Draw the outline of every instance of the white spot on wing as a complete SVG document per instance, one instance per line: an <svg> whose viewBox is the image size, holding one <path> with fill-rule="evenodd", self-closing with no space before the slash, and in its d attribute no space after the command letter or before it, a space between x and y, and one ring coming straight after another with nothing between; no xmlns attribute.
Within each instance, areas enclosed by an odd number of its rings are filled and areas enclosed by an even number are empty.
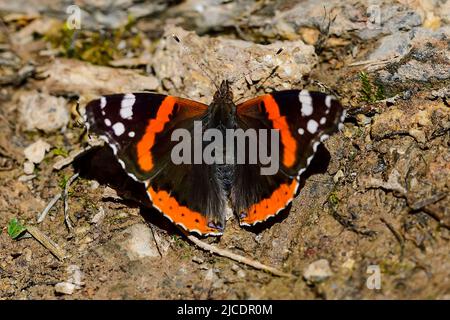
<svg viewBox="0 0 450 320"><path fill-rule="evenodd" d="M302 105L301 106L301 110L302 116L310 116L313 112L312 98L308 91L306 90L301 90L299 94L299 99Z"/></svg>
<svg viewBox="0 0 450 320"><path fill-rule="evenodd" d="M307 124L307 128L308 132L312 134L316 133L318 126L318 125L317 121L316 121L312 119L310 120L309 120Z"/></svg>
<svg viewBox="0 0 450 320"><path fill-rule="evenodd" d="M100 105L101 109L104 109L107 103L106 98L102 96L100 99Z"/></svg>
<svg viewBox="0 0 450 320"><path fill-rule="evenodd" d="M329 135L328 134L324 134L320 137L320 141L323 142L329 138Z"/></svg>
<svg viewBox="0 0 450 320"><path fill-rule="evenodd" d="M322 125L326 123L326 117L322 117L320 120L320 124Z"/></svg>
<svg viewBox="0 0 450 320"><path fill-rule="evenodd" d="M313 147L313 151L316 152L319 144L321 143L317 141L315 143L314 141Z"/></svg>
<svg viewBox="0 0 450 320"><path fill-rule="evenodd" d="M136 100L135 96L133 94L129 93L130 94L125 94L121 102L120 115L123 119L131 119L133 115L133 106Z"/></svg>
<svg viewBox="0 0 450 320"><path fill-rule="evenodd" d="M107 126L111 126L111 121L109 119L105 119L104 122Z"/></svg>
<svg viewBox="0 0 450 320"><path fill-rule="evenodd" d="M133 137L135 136L135 132L131 131L128 133L128 136L132 138Z"/></svg>
<svg viewBox="0 0 450 320"><path fill-rule="evenodd" d="M327 95L325 99L325 106L326 104L327 108L330 108L331 106L331 102L334 98L333 96Z"/></svg>
<svg viewBox="0 0 450 320"><path fill-rule="evenodd" d="M119 122L115 123L112 127L113 131L114 129L114 133L117 137L118 136L122 135L125 131L125 127L124 126L121 122Z"/></svg>
<svg viewBox="0 0 450 320"><path fill-rule="evenodd" d="M302 135L304 134L304 129L303 128L299 128L298 131L299 134Z"/></svg>

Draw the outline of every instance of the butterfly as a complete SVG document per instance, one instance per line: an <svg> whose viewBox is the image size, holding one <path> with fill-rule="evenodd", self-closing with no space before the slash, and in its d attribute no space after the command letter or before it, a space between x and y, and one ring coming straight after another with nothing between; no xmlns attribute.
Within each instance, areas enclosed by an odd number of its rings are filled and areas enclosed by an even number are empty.
<svg viewBox="0 0 450 320"><path fill-rule="evenodd" d="M320 143L338 130L345 118L345 112L340 103L331 95L303 90L288 90L269 93L235 105L229 81L222 81L209 105L183 98L149 92L141 93L115 94L104 96L87 104L84 118L88 131L97 135L108 143L122 167L132 179L144 183L152 205L175 224L190 232L205 236L223 234L227 210L232 210L237 216L241 226L252 226L274 216L287 207L299 192L300 176L311 162ZM228 161L205 162L191 161L174 161L174 152L181 142L173 137L180 132L194 135L197 124L204 133L211 129L224 134L230 130L246 134L252 130L256 133L256 140L239 146L229 153L225 146L218 144L211 154L218 159L225 153ZM250 156L256 145L265 149L278 170L270 174L263 174L264 162L260 159L251 162ZM178 153L185 159L190 160L207 150L209 144L203 139L198 145L193 138L184 144L193 150ZM270 136L258 134L265 131L278 133ZM243 151L240 161L236 161L238 151Z"/></svg>

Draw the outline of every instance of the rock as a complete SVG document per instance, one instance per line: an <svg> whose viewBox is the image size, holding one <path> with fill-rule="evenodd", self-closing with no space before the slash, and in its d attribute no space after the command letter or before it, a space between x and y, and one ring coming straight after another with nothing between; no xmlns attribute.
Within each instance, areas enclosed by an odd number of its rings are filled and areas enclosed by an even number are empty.
<svg viewBox="0 0 450 320"><path fill-rule="evenodd" d="M341 169L337 171L333 178L333 181L336 183L342 178L345 176L343 170Z"/></svg>
<svg viewBox="0 0 450 320"><path fill-rule="evenodd" d="M377 10L379 10L380 17L379 24L375 23L371 24L370 22L364 27L357 31L358 36L365 41L376 37L380 35L398 34L400 30L410 30L413 28L421 25L423 20L420 14L415 11L400 5L393 5L388 3L378 8L374 6L374 16L378 14Z"/></svg>
<svg viewBox="0 0 450 320"><path fill-rule="evenodd" d="M342 268L350 270L353 270L355 265L355 260L351 258L350 258L345 261L344 262L341 266L342 266Z"/></svg>
<svg viewBox="0 0 450 320"><path fill-rule="evenodd" d="M450 78L450 57L448 54L448 39L450 36L450 27L446 26L434 31L429 30L422 28L416 28L407 33L398 33L382 40L380 45L370 56L370 58L382 60L391 58L396 55L397 59L378 72L378 80L382 83L388 85L392 84L397 86L404 82L412 81L427 82L431 80L445 80Z"/></svg>
<svg viewBox="0 0 450 320"><path fill-rule="evenodd" d="M25 161L24 166L24 173L27 175L31 175L34 171L35 166L33 162L29 161Z"/></svg>
<svg viewBox="0 0 450 320"><path fill-rule="evenodd" d="M23 124L25 130L30 131L41 130L47 133L55 131L64 127L68 124L70 118L66 100L60 97L56 97L45 93L40 93L36 91L21 94L19 101L19 119Z"/></svg>
<svg viewBox="0 0 450 320"><path fill-rule="evenodd" d="M159 85L159 81L154 77L150 75L144 76L135 71L131 70L92 65L86 62L72 59L56 59L51 63L46 65L42 74L45 79L40 83L40 87L51 93L64 94L74 94L91 97L95 95L111 94L121 92L132 92L148 90L155 90Z"/></svg>
<svg viewBox="0 0 450 320"><path fill-rule="evenodd" d="M237 272L237 276L241 278L245 278L246 277L246 273L245 271L241 269L242 270L238 270Z"/></svg>
<svg viewBox="0 0 450 320"><path fill-rule="evenodd" d="M126 251L128 256L132 261L141 259L146 258L159 258L160 256L159 252L152 234L150 229L144 224L135 224L125 230L123 234L127 236L126 240L120 243L120 246ZM161 254L167 251L166 246L160 246Z"/></svg>
<svg viewBox="0 0 450 320"><path fill-rule="evenodd" d="M165 35L156 48L153 67L157 75L162 81L163 86L172 94L184 96L207 103L211 100L216 89L213 82L217 85L223 80L228 79L232 84L232 88L236 99L250 96L256 93L255 85L263 81L265 89L280 90L301 86L303 82L302 77L309 73L317 62L317 57L312 46L304 44L301 40L291 41L280 41L267 45L260 45L245 41L223 38L199 37L195 33L186 31L180 28L173 27L166 30ZM173 39L173 33L181 40L181 44ZM284 49L278 54L280 48Z"/></svg>
<svg viewBox="0 0 450 320"><path fill-rule="evenodd" d="M32 260L32 253L31 249L27 248L26 247L23 251L24 256L26 261L29 262L33 261Z"/></svg>
<svg viewBox="0 0 450 320"><path fill-rule="evenodd" d="M55 292L61 294L72 295L76 288L76 285L72 283L68 282L59 282L61 283L57 283L54 288L55 288Z"/></svg>
<svg viewBox="0 0 450 320"><path fill-rule="evenodd" d="M325 259L320 259L308 265L305 270L303 275L305 279L306 280L310 282L315 283L321 282L325 280L331 276L333 274L329 265L329 262Z"/></svg>
<svg viewBox="0 0 450 320"><path fill-rule="evenodd" d="M21 175L18 179L19 182L26 182L30 181L36 177L36 175Z"/></svg>
<svg viewBox="0 0 450 320"><path fill-rule="evenodd" d="M414 105L407 101L399 103L399 106L394 106L381 114L374 116L371 128L371 137L375 140L380 140L393 135L399 135L407 133L412 136L418 141L423 143L439 132L442 132L450 128L450 109L443 103L438 101L422 100L415 100ZM427 106L421 111L419 106Z"/></svg>
<svg viewBox="0 0 450 320"><path fill-rule="evenodd" d="M32 163L38 164L39 163L44 159L45 155L46 152L50 150L51 146L46 142L40 139L39 140L30 145L26 148L24 150L24 154L27 159ZM26 173L28 174L32 174L32 170L31 173Z"/></svg>
<svg viewBox="0 0 450 320"><path fill-rule="evenodd" d="M105 212L103 208L104 207L100 207L98 211L91 220L91 223L96 224L100 224L103 220L105 216Z"/></svg>
<svg viewBox="0 0 450 320"><path fill-rule="evenodd" d="M239 1L222 1L200 0L188 0L183 2L172 10L171 15L175 16L179 19L183 19L185 21L180 25L187 26L195 25L196 31L200 34L206 33L210 30L219 30L236 26L235 18L241 15L250 2L249 0Z"/></svg>
<svg viewBox="0 0 450 320"><path fill-rule="evenodd" d="M204 263L204 259L200 258L202 257L194 256L192 259L192 261L199 264L203 264Z"/></svg>
<svg viewBox="0 0 450 320"><path fill-rule="evenodd" d="M369 60L386 60L392 58L406 55L409 51L411 47L411 41L409 33L403 32L399 32L394 34L383 37L380 41L380 43L377 49L369 55Z"/></svg>

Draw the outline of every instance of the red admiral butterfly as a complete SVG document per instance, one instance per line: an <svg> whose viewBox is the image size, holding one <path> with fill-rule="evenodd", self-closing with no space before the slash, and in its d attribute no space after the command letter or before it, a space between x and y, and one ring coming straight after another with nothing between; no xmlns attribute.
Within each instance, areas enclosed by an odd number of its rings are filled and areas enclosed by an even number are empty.
<svg viewBox="0 0 450 320"><path fill-rule="evenodd" d="M227 81L223 81L209 106L192 100L153 93L114 94L92 101L86 106L85 121L89 130L97 134L108 143L124 169L133 179L144 183L153 206L173 222L186 230L203 235L221 235L224 229L227 208L231 208L238 216L241 225L248 226L264 221L278 213L290 203L299 190L299 179L313 158L319 144L335 132L345 117L344 110L334 97L322 93L294 90L275 92L258 97L237 105L233 104L233 96ZM279 169L275 175L261 175L261 163L227 164L184 163L176 164L171 160L171 151L177 143L171 138L174 131L181 128L193 133L195 121L201 121L203 128L234 129L276 129L279 133L279 150L277 156Z"/></svg>

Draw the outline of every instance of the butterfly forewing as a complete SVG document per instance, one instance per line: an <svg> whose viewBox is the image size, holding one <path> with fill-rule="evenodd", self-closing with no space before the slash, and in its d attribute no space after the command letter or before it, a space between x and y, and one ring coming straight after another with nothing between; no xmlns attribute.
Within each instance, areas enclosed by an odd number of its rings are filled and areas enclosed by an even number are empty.
<svg viewBox="0 0 450 320"><path fill-rule="evenodd" d="M208 106L191 100L150 93L135 93L133 94L121 94L105 96L91 102L86 107L86 122L90 131L96 133L109 144L125 171L133 178L146 184L148 194L154 206L173 222L187 230L196 232L200 234L221 234L224 221L218 213L224 212L222 194L218 181L206 165L181 164L175 165L171 158L171 151L176 143L170 138L175 129L185 129L192 133L194 121L201 121L207 112Z"/></svg>

